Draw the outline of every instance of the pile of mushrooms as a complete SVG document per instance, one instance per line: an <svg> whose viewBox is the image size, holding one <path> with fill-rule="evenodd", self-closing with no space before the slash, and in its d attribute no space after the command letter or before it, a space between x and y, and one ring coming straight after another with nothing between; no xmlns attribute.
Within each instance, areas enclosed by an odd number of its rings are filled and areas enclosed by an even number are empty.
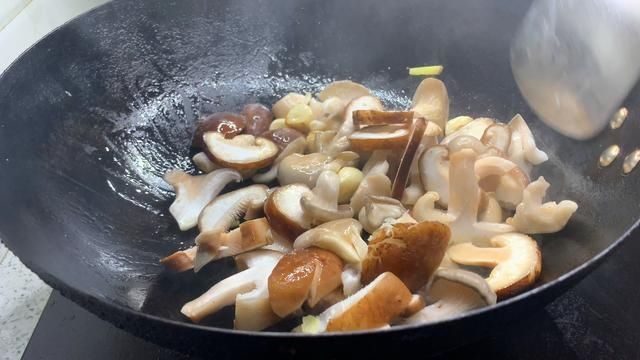
<svg viewBox="0 0 640 360"><path fill-rule="evenodd" d="M402 324L423 324L453 317L525 291L535 283L541 272L541 254L537 242L528 235L561 231L578 207L573 201L543 202L549 185L542 176L534 182L529 178L533 167L547 160L547 155L539 149L525 120L518 114L505 124L490 118L459 116L449 120L449 98L443 81L428 77L418 85L410 109L388 110L365 86L349 81L334 81L316 95L291 93L278 100L271 109L259 104L246 105L241 113L215 113L199 121L191 146L197 150L192 160L203 174L191 175L179 170L168 171L164 179L175 189L176 197L169 210L182 231L199 228L193 246L168 256L160 261L173 271L200 270L211 262L233 256L239 272L215 284L201 296L185 304L180 311L195 323L227 306L235 306L235 329L259 331L270 328L285 318L298 317L301 325L292 330L311 333L382 328ZM461 265L491 268L486 278ZM247 185L223 194L225 186L240 181Z"/></svg>

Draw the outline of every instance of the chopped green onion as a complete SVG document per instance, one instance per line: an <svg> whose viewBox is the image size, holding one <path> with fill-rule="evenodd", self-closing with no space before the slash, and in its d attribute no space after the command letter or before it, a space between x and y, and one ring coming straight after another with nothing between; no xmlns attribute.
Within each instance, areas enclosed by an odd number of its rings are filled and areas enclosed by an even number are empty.
<svg viewBox="0 0 640 360"><path fill-rule="evenodd" d="M426 66L409 68L409 75L414 76L436 76L441 74L443 70L443 66L441 65L436 65L432 66Z"/></svg>

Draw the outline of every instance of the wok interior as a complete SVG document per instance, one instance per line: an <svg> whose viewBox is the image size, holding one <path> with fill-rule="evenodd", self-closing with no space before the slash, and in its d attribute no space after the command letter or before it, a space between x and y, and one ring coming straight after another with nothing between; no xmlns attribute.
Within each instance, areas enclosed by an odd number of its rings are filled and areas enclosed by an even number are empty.
<svg viewBox="0 0 640 360"><path fill-rule="evenodd" d="M544 175L551 184L549 199L574 199L580 206L567 228L560 233L539 237L543 254L542 283L550 282L594 257L618 238L636 221L638 176L621 177L620 168L599 169L596 162L601 150L612 143L624 143L638 133L636 122L625 125L624 132L607 133L589 142L573 142L558 135L535 119L519 94L509 69L509 41L528 4L524 1L483 3L452 1L367 2L367 6L353 2L258 2L244 1L199 1L108 4L88 16L70 23L30 50L0 81L0 108L5 110L0 128L0 237L31 267L53 285L65 291L77 291L147 313L183 320L179 307L234 271L230 258L211 264L200 273L169 274L157 262L159 258L192 244L196 232L180 232L167 210L173 195L161 176L171 168L194 169L189 159L189 143L197 116L216 111L239 111L246 102L270 104L288 91L313 92L332 79L350 78L372 88L389 108L405 107L420 79L408 77L406 67L428 64L442 64L446 67L441 79L446 83L451 101L451 115L490 116L506 122L519 111L529 123L540 147L551 156L532 176ZM233 315L229 310L208 320L209 325L231 327Z"/></svg>

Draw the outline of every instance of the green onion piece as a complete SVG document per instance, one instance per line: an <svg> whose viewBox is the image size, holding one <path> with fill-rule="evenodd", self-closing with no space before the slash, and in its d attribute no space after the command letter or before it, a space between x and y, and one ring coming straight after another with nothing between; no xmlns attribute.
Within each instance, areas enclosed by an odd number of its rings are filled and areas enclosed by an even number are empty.
<svg viewBox="0 0 640 360"><path fill-rule="evenodd" d="M436 76L441 74L443 70L443 66L441 65L436 65L432 66L426 66L409 68L409 75L414 76Z"/></svg>

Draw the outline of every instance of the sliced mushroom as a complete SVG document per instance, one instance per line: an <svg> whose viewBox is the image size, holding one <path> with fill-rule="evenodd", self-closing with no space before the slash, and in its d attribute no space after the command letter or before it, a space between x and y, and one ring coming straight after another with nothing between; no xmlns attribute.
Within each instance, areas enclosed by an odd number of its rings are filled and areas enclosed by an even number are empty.
<svg viewBox="0 0 640 360"><path fill-rule="evenodd" d="M296 105L301 104L308 104L310 100L310 96L297 93L289 93L275 103L272 107L272 111L275 118L285 118L290 110Z"/></svg>
<svg viewBox="0 0 640 360"><path fill-rule="evenodd" d="M529 174L532 165L537 165L549 159L546 153L537 148L534 137L525 121L519 113L512 118L508 125L511 132L511 139L508 151L508 155L510 159L521 167L525 171Z"/></svg>
<svg viewBox="0 0 640 360"><path fill-rule="evenodd" d="M429 305L404 320L404 324L425 324L447 319L464 313L474 309L492 305L496 303L496 295L485 280L480 276L472 272L460 269L439 269L434 275L428 287L425 291Z"/></svg>
<svg viewBox="0 0 640 360"><path fill-rule="evenodd" d="M439 195L438 204L445 207L448 206L450 192L449 187L450 180L449 177L449 150L446 146L437 145L427 149L420 159L419 166L422 183L426 192L434 192Z"/></svg>
<svg viewBox="0 0 640 360"><path fill-rule="evenodd" d="M393 273L400 278L411 291L415 291L424 286L441 262L449 242L450 232L447 226L436 222L422 222L417 224L397 223L390 226L383 226L371 235L369 242L367 255L362 264L362 282L366 284L372 281L379 275L388 271Z"/></svg>
<svg viewBox="0 0 640 360"><path fill-rule="evenodd" d="M195 164L198 169L205 173L209 173L215 170L221 169L221 167L211 161L205 152L200 152L195 154L192 158L193 163Z"/></svg>
<svg viewBox="0 0 640 360"><path fill-rule="evenodd" d="M301 206L310 222L311 226L315 226L327 222L339 219L353 217L353 212L349 205L338 205L339 194L340 190L340 177L335 172L328 170L324 170L320 175L312 192L304 194L300 200Z"/></svg>
<svg viewBox="0 0 640 360"><path fill-rule="evenodd" d="M280 163L278 170L278 178L280 185L285 185L297 183L304 184L309 187L314 187L321 172L327 170L338 172L343 166L351 166L358 160L358 155L353 152L343 152L334 157L325 154L317 153L313 153L305 155L299 154L292 154L284 158Z"/></svg>
<svg viewBox="0 0 640 360"><path fill-rule="evenodd" d="M345 298L352 295L362 288L361 277L361 270L359 264L356 266L352 264L348 264L344 266L343 271L341 275L342 287L342 293Z"/></svg>
<svg viewBox="0 0 640 360"><path fill-rule="evenodd" d="M294 241L294 249L308 248L313 246L325 249L331 251L343 259L346 263L353 264L360 264L367 254L367 244L361 237L362 226L356 219L341 219L325 223L303 233Z"/></svg>
<svg viewBox="0 0 640 360"><path fill-rule="evenodd" d="M160 260L163 265L168 268L178 272L181 272L192 269L194 266L194 262L197 250L196 245L188 249L178 251Z"/></svg>
<svg viewBox="0 0 640 360"><path fill-rule="evenodd" d="M277 145L273 142L264 138L256 138L252 135L238 135L231 139L225 139L223 135L215 132L207 132L204 136L205 143L210 154L214 157L212 160L222 166L242 170L259 169L270 165L276 157L279 150Z"/></svg>
<svg viewBox="0 0 640 360"><path fill-rule="evenodd" d="M301 234L310 228L310 223L301 206L301 198L306 194L310 194L311 190L306 186L302 184L292 184L276 188L268 197L265 203L265 214L271 226L272 231L292 241Z"/></svg>
<svg viewBox="0 0 640 360"><path fill-rule="evenodd" d="M263 205L267 197L268 187L264 185L252 185L222 195L217 197L206 206L202 211L198 219L198 226L201 233L210 232L225 232L245 214L250 207Z"/></svg>
<svg viewBox="0 0 640 360"><path fill-rule="evenodd" d="M577 210L578 206L575 202L568 200L561 201L560 203L552 202L542 203L550 184L542 177L528 185L524 191L522 202L516 208L515 215L511 218L507 219L507 223L513 226L520 232L531 234L554 233L564 228L573 214Z"/></svg>
<svg viewBox="0 0 640 360"><path fill-rule="evenodd" d="M258 288L266 288L268 276L278 261L270 257L263 257L259 263L254 266L233 275L217 283L201 296L187 303L182 307L181 312L194 322L198 322L205 317L211 315L225 307L234 304L237 295L249 292Z"/></svg>
<svg viewBox="0 0 640 360"><path fill-rule="evenodd" d="M253 104L248 104L243 107L242 114L246 120L246 127L244 133L256 136L260 135L269 130L269 127L274 118L274 116L269 108L259 103L255 103Z"/></svg>
<svg viewBox="0 0 640 360"><path fill-rule="evenodd" d="M350 331L380 328L389 324L406 310L412 298L412 294L398 277L389 272L379 276L373 281L348 298L332 306L316 317L318 325L313 328L314 332Z"/></svg>
<svg viewBox="0 0 640 360"><path fill-rule="evenodd" d="M356 151L371 151L383 149L395 149L404 147L408 139L410 131L405 125L371 125L373 126L368 126L363 129L354 131L348 138L351 144L351 148Z"/></svg>
<svg viewBox="0 0 640 360"><path fill-rule="evenodd" d="M394 220L402 216L407 211L404 207L401 202L394 198L382 196L368 196L365 201L365 204L359 212L358 219L363 226L364 230L371 234L377 230L384 223L390 219Z"/></svg>
<svg viewBox="0 0 640 360"><path fill-rule="evenodd" d="M439 199L439 194L431 190L419 198L415 204L411 212L412 216L419 222L426 221L434 221L446 224L451 223L456 217L436 208L436 203Z"/></svg>
<svg viewBox="0 0 640 360"><path fill-rule="evenodd" d="M446 145L452 140L458 136L465 135L471 136L479 140L481 139L484 133L488 127L496 123L495 119L487 118L476 118L471 122L451 134L447 135L440 143L442 145Z"/></svg>
<svg viewBox="0 0 640 360"><path fill-rule="evenodd" d="M176 197L169 209L170 212L177 222L181 230L184 231L196 226L199 214L208 203L218 195L226 185L233 181L238 182L242 180L241 174L234 170L230 169L220 169L205 175L193 176L186 173L180 170L173 170L166 173L164 178L174 189L176 193Z"/></svg>
<svg viewBox="0 0 640 360"><path fill-rule="evenodd" d="M257 136L265 138L275 143L282 152L285 148L289 145L295 141L300 138L304 138L304 134L294 129L285 127L283 128L265 131Z"/></svg>
<svg viewBox="0 0 640 360"><path fill-rule="evenodd" d="M241 133L245 128L246 124L246 120L244 116L238 114L221 112L223 113L215 113L208 116L198 122L192 141L192 147L199 149L206 148L203 138L203 135L207 132L217 132L223 134L226 138L231 138Z"/></svg>
<svg viewBox="0 0 640 360"><path fill-rule="evenodd" d="M335 136L337 132L334 130L326 130L322 131L312 131L308 134L307 139L307 148L309 153L324 153L327 148L329 147Z"/></svg>
<svg viewBox="0 0 640 360"><path fill-rule="evenodd" d="M490 194L483 191L481 195L478 213L478 220L482 222L497 223L503 222L503 212L502 208L499 203L496 199L493 194Z"/></svg>
<svg viewBox="0 0 640 360"><path fill-rule="evenodd" d="M258 287L251 291L237 295L235 301L235 309L234 328L238 330L255 331L260 331L279 322L282 319L272 311L270 304L270 297L268 287Z"/></svg>
<svg viewBox="0 0 640 360"><path fill-rule="evenodd" d="M339 180L339 193L338 204L344 204L349 202L362 181L364 177L363 173L357 168L348 166L343 168L338 172Z"/></svg>
<svg viewBox="0 0 640 360"><path fill-rule="evenodd" d="M371 171L362 181L351 198L350 206L355 213L359 214L360 211L365 204L366 199L370 196L391 196L391 180L385 175L381 173L377 173L371 174Z"/></svg>
<svg viewBox="0 0 640 360"><path fill-rule="evenodd" d="M475 172L479 180L479 184L483 191L494 193L496 198L504 208L512 210L522 201L523 192L529 183L528 175L515 163L509 160L499 156L488 156L477 159L474 166Z"/></svg>
<svg viewBox="0 0 640 360"><path fill-rule="evenodd" d="M285 237L275 232L270 230L266 235L270 238L269 242L270 244L263 247L262 250L267 250L276 251L282 253L287 253L293 251L292 241Z"/></svg>
<svg viewBox="0 0 640 360"><path fill-rule="evenodd" d="M445 129L449 114L449 100L447 90L445 85L441 80L434 78L425 78L419 85L414 94L411 110L413 111L415 117L423 117L433 122L442 129Z"/></svg>
<svg viewBox="0 0 640 360"><path fill-rule="evenodd" d="M500 299L515 295L529 288L537 279L541 272L541 255L537 243L529 236L517 233L509 233L492 237L490 242L493 247L477 247L469 242L452 246L448 251L450 258L460 264L493 268L487 280L488 284Z"/></svg>
<svg viewBox="0 0 640 360"><path fill-rule="evenodd" d="M413 122L414 113L410 111L388 111L366 110L358 110L353 113L354 124L356 129L361 129L369 126L392 125L403 125L407 127Z"/></svg>
<svg viewBox="0 0 640 360"><path fill-rule="evenodd" d="M414 164L414 159L419 148L427 127L427 121L422 117L416 119L413 124L411 130L408 140L404 148L397 171L396 172L392 188L391 196L399 200L401 199L405 190L412 164Z"/></svg>
<svg viewBox="0 0 640 360"><path fill-rule="evenodd" d="M389 150L377 150L373 151L363 167L362 171L364 176L377 174L381 174L386 175L389 169L389 163L387 159L389 155Z"/></svg>
<svg viewBox="0 0 640 360"><path fill-rule="evenodd" d="M337 98L346 104L357 98L370 95L370 90L362 85L349 80L342 80L333 82L327 85L321 92L317 94L318 100L325 101L331 98Z"/></svg>
<svg viewBox="0 0 640 360"><path fill-rule="evenodd" d="M494 147L485 145L478 139L472 136L468 135L459 135L452 139L447 145L450 153L454 153L463 149L469 149L473 150L476 154L481 155L478 157L491 156L502 156L506 153L501 152L501 151Z"/></svg>
<svg viewBox="0 0 640 360"><path fill-rule="evenodd" d="M298 249L283 256L270 274L268 281L270 305L274 313L282 318L300 309L305 300L311 308L316 305L322 298L335 290L341 285L342 260L332 252L317 248L310 248L306 249Z"/></svg>
<svg viewBox="0 0 640 360"><path fill-rule="evenodd" d="M454 118L447 121L445 128L445 136L449 135L457 131L468 124L474 119L468 116L459 116Z"/></svg>
<svg viewBox="0 0 640 360"><path fill-rule="evenodd" d="M501 151L503 154L507 154L511 141L511 129L507 125L500 123L496 123L487 127L480 140L485 145L494 147Z"/></svg>
<svg viewBox="0 0 640 360"><path fill-rule="evenodd" d="M357 110L383 110L383 105L377 98L370 96L363 96L352 100L347 106L344 112L344 118L341 125L336 134L332 142L326 151L327 154L333 156L348 149L350 145L348 138L355 130L355 126L353 120L353 112Z"/></svg>
<svg viewBox="0 0 640 360"><path fill-rule="evenodd" d="M267 246L262 248L239 254L234 257L235 264L239 271L241 271L257 266L266 262L270 262L277 263L282 256L289 251L284 252L272 250L266 250Z"/></svg>
<svg viewBox="0 0 640 360"><path fill-rule="evenodd" d="M287 157L292 154L303 154L305 149L307 145L304 137L299 137L301 138L297 138L287 145L279 154L273 162L269 170L265 172L255 174L252 178L253 181L259 183L268 183L276 179L278 175L279 167L281 161Z"/></svg>

